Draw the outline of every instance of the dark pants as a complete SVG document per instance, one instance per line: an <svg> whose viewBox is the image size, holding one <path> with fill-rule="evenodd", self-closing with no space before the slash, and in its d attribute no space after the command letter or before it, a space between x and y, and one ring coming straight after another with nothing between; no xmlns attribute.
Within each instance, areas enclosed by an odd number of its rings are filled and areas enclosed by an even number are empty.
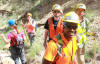
<svg viewBox="0 0 100 64"><path fill-rule="evenodd" d="M28 35L30 42L31 46L33 44L35 35L33 34L35 33L28 33Z"/></svg>
<svg viewBox="0 0 100 64"><path fill-rule="evenodd" d="M19 57L21 59L21 63L24 64L26 64L26 60L24 51L24 47L20 49L19 49L15 47L10 47L11 56L15 63L15 64L19 64L20 62L19 61Z"/></svg>

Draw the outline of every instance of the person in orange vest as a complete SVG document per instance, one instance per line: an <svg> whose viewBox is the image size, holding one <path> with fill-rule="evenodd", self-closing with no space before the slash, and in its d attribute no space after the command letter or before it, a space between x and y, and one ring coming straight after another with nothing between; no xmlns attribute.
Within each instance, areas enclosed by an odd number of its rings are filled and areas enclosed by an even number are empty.
<svg viewBox="0 0 100 64"><path fill-rule="evenodd" d="M26 61L24 49L24 43L25 37L23 32L18 30L17 27L16 23L14 19L10 19L12 20L8 20L8 23L11 29L11 32L9 32L8 37L7 39L4 34L2 34L0 35L3 39L6 44L10 44L9 51L11 52L11 56L15 63L16 64L20 64L19 58L20 59L22 64L26 64Z"/></svg>
<svg viewBox="0 0 100 64"><path fill-rule="evenodd" d="M47 38L48 34L49 36L49 40L54 39L52 40L56 40L54 38L58 33L62 31L63 26L62 25L62 18L60 17L63 13L61 6L58 4L54 4L52 8L52 10L53 16L47 19L47 20L44 27L45 29L45 34L44 43L43 44L46 49L47 43L46 44Z"/></svg>
<svg viewBox="0 0 100 64"><path fill-rule="evenodd" d="M43 58L42 64L77 64L77 62L75 58L77 49L77 41L76 34L79 21L79 19L78 15L74 12L68 12L70 13L66 13L64 17L63 24L63 32L58 34L56 37L57 41L53 40L50 40L48 44L45 52Z"/></svg>
<svg viewBox="0 0 100 64"><path fill-rule="evenodd" d="M32 45L34 41L35 34L37 27L36 22L33 18L32 20L32 14L31 13L27 13L27 21L25 25L23 23L22 26L25 27L26 27L26 31L27 31L30 42L31 46Z"/></svg>

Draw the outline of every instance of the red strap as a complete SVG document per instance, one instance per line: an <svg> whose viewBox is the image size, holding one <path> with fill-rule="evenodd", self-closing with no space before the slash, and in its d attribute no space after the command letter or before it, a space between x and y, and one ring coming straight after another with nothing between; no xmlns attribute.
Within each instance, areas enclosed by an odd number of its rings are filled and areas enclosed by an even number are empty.
<svg viewBox="0 0 100 64"><path fill-rule="evenodd" d="M62 25L63 19L62 21L61 17L57 25L56 32L57 32L56 35L58 35L58 33L62 33L63 31L63 23Z"/></svg>
<svg viewBox="0 0 100 64"><path fill-rule="evenodd" d="M52 40L53 37L55 37L55 30L53 24L54 26L52 17L48 19L49 27L49 36Z"/></svg>
<svg viewBox="0 0 100 64"><path fill-rule="evenodd" d="M48 19L49 29L49 37L57 43L59 41L56 39L56 35L57 37L58 33L62 33L63 25L62 26L62 21L61 17L57 25L56 29L55 31L53 24L54 26L52 17ZM56 33L55 34L55 32L56 32Z"/></svg>
<svg viewBox="0 0 100 64"><path fill-rule="evenodd" d="M69 43L65 38L63 34L64 33L60 33L61 37L64 42L63 41L64 47Z"/></svg>
<svg viewBox="0 0 100 64"><path fill-rule="evenodd" d="M15 43L16 39L15 35L11 32L11 33L13 36L11 39L10 47L11 46L12 47Z"/></svg>

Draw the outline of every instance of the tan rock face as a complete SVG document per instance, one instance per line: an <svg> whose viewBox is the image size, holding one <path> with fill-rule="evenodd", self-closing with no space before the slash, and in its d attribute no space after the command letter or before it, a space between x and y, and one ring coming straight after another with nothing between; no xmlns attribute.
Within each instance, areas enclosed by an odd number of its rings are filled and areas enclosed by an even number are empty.
<svg viewBox="0 0 100 64"><path fill-rule="evenodd" d="M9 57L5 57L3 61L3 64L15 64L13 60Z"/></svg>
<svg viewBox="0 0 100 64"><path fill-rule="evenodd" d="M10 52L6 51L1 51L0 49L0 64L15 64L13 60L10 56L11 55Z"/></svg>

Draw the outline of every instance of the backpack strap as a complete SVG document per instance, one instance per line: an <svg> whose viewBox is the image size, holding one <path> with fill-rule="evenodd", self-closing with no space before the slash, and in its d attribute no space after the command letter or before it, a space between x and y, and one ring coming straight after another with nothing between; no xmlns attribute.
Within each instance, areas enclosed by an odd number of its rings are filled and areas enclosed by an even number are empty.
<svg viewBox="0 0 100 64"><path fill-rule="evenodd" d="M16 45L17 39L16 41L16 36L11 32L9 33L13 35L13 37L11 37L10 47L11 46L12 47Z"/></svg>
<svg viewBox="0 0 100 64"><path fill-rule="evenodd" d="M48 24L49 24L53 23L54 25L54 17L50 17L49 19L48 17Z"/></svg>
<svg viewBox="0 0 100 64"><path fill-rule="evenodd" d="M17 42L17 36L16 36L11 32L9 33L13 35L13 37L11 39L10 46L17 46L18 45ZM21 34L21 36L24 42L24 38ZM17 35L21 33L19 32L18 30Z"/></svg>

